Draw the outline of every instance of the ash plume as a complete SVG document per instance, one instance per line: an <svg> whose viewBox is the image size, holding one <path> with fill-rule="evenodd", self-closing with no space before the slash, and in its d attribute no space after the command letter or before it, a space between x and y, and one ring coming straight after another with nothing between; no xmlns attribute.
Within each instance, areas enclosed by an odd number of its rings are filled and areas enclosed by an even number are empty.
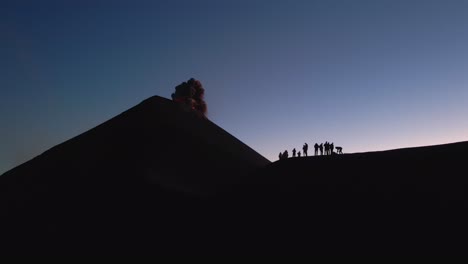
<svg viewBox="0 0 468 264"><path fill-rule="evenodd" d="M206 116L207 110L207 105L204 99L204 89L200 81L192 78L185 82L184 82L175 87L176 92L172 94L173 101L184 104L188 106L193 110L196 110Z"/></svg>

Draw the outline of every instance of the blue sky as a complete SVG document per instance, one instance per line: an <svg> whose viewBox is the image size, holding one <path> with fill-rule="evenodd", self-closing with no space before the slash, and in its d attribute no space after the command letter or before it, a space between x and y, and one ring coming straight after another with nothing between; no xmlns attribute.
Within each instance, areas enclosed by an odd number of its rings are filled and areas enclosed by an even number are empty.
<svg viewBox="0 0 468 264"><path fill-rule="evenodd" d="M468 92L468 1L397 0L254 1L56 1L1 1L0 6L0 84L2 92L0 110L0 174L30 159L46 150L103 122L155 94L169 98L176 85L192 77L200 80L205 87L210 119L269 159L275 161L279 152L308 143L331 141L349 153L445 143L468 140L467 102Z"/></svg>

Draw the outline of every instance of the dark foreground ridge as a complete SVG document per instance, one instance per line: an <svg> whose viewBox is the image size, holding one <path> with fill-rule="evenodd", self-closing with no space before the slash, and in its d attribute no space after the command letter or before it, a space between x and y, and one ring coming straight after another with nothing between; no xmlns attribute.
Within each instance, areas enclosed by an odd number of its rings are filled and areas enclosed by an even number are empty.
<svg viewBox="0 0 468 264"><path fill-rule="evenodd" d="M32 160L0 176L0 253L7 254L239 254L247 253L266 254L465 254L468 218L465 167L467 160L468 142L378 152L294 158L271 163L247 146L208 120L161 97L152 97L133 108L89 131L53 148Z"/></svg>

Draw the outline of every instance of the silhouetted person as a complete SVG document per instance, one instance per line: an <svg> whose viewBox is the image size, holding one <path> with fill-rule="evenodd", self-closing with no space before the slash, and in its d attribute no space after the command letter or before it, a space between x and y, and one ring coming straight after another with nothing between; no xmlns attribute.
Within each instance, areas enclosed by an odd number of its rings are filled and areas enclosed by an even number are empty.
<svg viewBox="0 0 468 264"><path fill-rule="evenodd" d="M297 155L299 156L297 157L301 157L301 152L299 151Z"/></svg>
<svg viewBox="0 0 468 264"><path fill-rule="evenodd" d="M319 145L320 155L323 155L324 149L323 143L322 143Z"/></svg>
<svg viewBox="0 0 468 264"><path fill-rule="evenodd" d="M296 152L295 148L293 148L292 153L292 157L296 157Z"/></svg>
<svg viewBox="0 0 468 264"><path fill-rule="evenodd" d="M328 155L329 153L329 146L330 146L327 140L324 145L325 155Z"/></svg>
<svg viewBox="0 0 468 264"><path fill-rule="evenodd" d="M282 153L280 152L278 156L280 161L281 159L282 161L283 156L282 158Z"/></svg>
<svg viewBox="0 0 468 264"><path fill-rule="evenodd" d="M303 150L304 156L308 156L308 152L307 154L308 150L308 145L306 142L303 147Z"/></svg>
<svg viewBox="0 0 468 264"><path fill-rule="evenodd" d="M329 147L330 147L330 151L329 149L330 152L330 155L332 155L334 150L334 143L331 143Z"/></svg>
<svg viewBox="0 0 468 264"><path fill-rule="evenodd" d="M284 158L282 159L287 159L289 156L288 152L289 151L285 150L282 156Z"/></svg>
<svg viewBox="0 0 468 264"><path fill-rule="evenodd" d="M314 148L315 152L315 156L317 156L318 155L319 145L316 143L315 142Z"/></svg>
<svg viewBox="0 0 468 264"><path fill-rule="evenodd" d="M343 154L342 149L342 147L337 146L336 149L338 154Z"/></svg>

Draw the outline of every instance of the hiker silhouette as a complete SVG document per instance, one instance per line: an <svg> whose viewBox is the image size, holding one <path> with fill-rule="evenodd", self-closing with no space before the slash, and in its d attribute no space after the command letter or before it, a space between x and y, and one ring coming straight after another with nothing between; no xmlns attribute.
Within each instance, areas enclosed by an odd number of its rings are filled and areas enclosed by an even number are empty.
<svg viewBox="0 0 468 264"><path fill-rule="evenodd" d="M305 143L304 142L303 149L304 156L308 156L308 152L307 154L308 150L308 145L309 144Z"/></svg>
<svg viewBox="0 0 468 264"><path fill-rule="evenodd" d="M292 157L296 157L296 150L297 149L293 148L292 153Z"/></svg>
<svg viewBox="0 0 468 264"><path fill-rule="evenodd" d="M330 155L332 155L334 150L334 143L331 143L329 147Z"/></svg>
<svg viewBox="0 0 468 264"><path fill-rule="evenodd" d="M301 152L300 151L297 153L298 157L301 157Z"/></svg>
<svg viewBox="0 0 468 264"><path fill-rule="evenodd" d="M315 156L317 156L318 155L319 145L316 143L315 142L314 148L315 152Z"/></svg>
<svg viewBox="0 0 468 264"><path fill-rule="evenodd" d="M282 156L284 158L282 159L287 159L289 156L288 152L289 151L285 150Z"/></svg>
<svg viewBox="0 0 468 264"><path fill-rule="evenodd" d="M343 154L342 149L343 148L338 146L336 147L337 153L338 154Z"/></svg>
<svg viewBox="0 0 468 264"><path fill-rule="evenodd" d="M319 145L320 155L323 155L324 149L323 143L322 143Z"/></svg>
<svg viewBox="0 0 468 264"><path fill-rule="evenodd" d="M283 156L281 151L278 156L280 161L281 159L282 161Z"/></svg>

